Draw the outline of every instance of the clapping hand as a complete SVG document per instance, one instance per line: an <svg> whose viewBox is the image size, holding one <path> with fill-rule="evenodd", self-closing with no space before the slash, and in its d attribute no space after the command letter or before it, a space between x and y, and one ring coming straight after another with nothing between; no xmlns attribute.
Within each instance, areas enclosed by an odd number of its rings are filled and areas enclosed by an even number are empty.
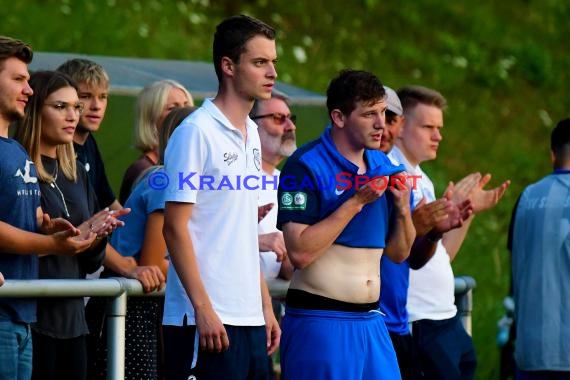
<svg viewBox="0 0 570 380"><path fill-rule="evenodd" d="M116 228L124 226L124 222L118 219L120 217L129 213L131 209L127 208L123 208L118 210L110 210L109 208L105 208L97 213L81 224L78 228L81 231L80 236L85 236L90 233L96 234L97 238L102 238L107 236L113 232Z"/></svg>
<svg viewBox="0 0 570 380"><path fill-rule="evenodd" d="M474 213L485 211L495 206L503 196L510 184L510 180L505 180L502 184L491 190L484 190L483 188L488 184L491 179L491 175L487 173L479 180L477 186L472 191L470 195L473 205L473 209Z"/></svg>

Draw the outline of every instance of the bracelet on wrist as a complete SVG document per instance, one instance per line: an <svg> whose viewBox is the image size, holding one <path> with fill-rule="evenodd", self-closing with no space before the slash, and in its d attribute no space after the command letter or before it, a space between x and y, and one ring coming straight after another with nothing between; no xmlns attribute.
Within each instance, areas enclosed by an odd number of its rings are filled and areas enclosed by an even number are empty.
<svg viewBox="0 0 570 380"><path fill-rule="evenodd" d="M436 233L429 231L426 235L426 239L430 242L435 244L436 243L440 240L441 240L443 236L444 235L440 233Z"/></svg>

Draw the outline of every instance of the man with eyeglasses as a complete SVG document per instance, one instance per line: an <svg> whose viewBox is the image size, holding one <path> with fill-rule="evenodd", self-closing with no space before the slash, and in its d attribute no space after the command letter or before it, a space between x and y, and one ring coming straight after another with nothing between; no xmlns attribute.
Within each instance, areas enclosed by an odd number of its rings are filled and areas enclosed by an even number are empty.
<svg viewBox="0 0 570 380"><path fill-rule="evenodd" d="M285 280L289 280L293 272L293 267L287 255L282 232L276 228L277 216L277 189L280 171L277 167L283 160L291 155L296 149L296 116L291 114L287 101L287 96L274 90L270 99L256 99L249 117L257 123L260 139L262 155L262 176L265 176L265 181L260 181L259 202L260 208L271 204L271 208L265 217L258 223L258 235L261 270L266 280L279 278ZM273 307L278 319L281 313L282 304L280 300L273 299ZM269 371L273 373L273 360L269 356Z"/></svg>
<svg viewBox="0 0 570 380"><path fill-rule="evenodd" d="M297 148L296 143L295 124L296 116L291 114L287 102L287 97L275 91L270 99L262 100L256 100L250 114L251 119L256 121L260 138L262 154L262 175L267 177L262 183L259 198L259 205L273 204L273 208L269 212L259 223L258 228L261 269L266 279L282 278L286 280L290 280L293 270L292 265L288 259L282 232L276 228L277 216L277 189L280 172L277 167L285 158L290 156Z"/></svg>

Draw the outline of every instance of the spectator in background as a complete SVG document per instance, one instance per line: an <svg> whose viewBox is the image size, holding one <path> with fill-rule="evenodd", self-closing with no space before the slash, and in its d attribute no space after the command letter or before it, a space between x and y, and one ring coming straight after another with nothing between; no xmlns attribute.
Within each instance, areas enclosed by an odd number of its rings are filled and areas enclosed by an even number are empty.
<svg viewBox="0 0 570 380"><path fill-rule="evenodd" d="M472 214L463 222L462 226L444 233L440 232L432 234L428 238L436 245L435 252L428 262L419 269L410 271L407 307L422 370L426 379L443 380L473 379L475 375L476 358L472 340L461 324L454 301L454 277L451 264L459 250L473 219ZM437 91L419 86L407 86L396 91L403 107L405 119L401 135L391 153L394 159L404 164L408 173L417 176L417 185L413 192L415 206L424 199L429 203L436 200L434 186L429 178L419 165L423 162L435 159L439 145L442 139L443 113L447 103L444 97ZM479 173L473 173L459 182L453 189L452 201L457 205L462 204L467 197L471 202L473 215L496 206L511 182L506 181L495 189L482 190L492 177L488 174L482 177Z"/></svg>
<svg viewBox="0 0 570 380"><path fill-rule="evenodd" d="M289 109L286 96L274 91L270 99L256 99L249 117L257 122L260 139L262 155L262 175L268 179L267 184L259 189L259 204L261 208L271 204L271 208L265 217L258 223L258 230L261 270L266 280L278 279L290 280L293 272L293 267L287 255L282 232L276 228L277 216L277 188L280 171L277 167L283 159L290 156L296 149L295 123L296 117L292 115ZM283 300L273 298L273 309L279 322L283 311ZM274 377L274 358L268 357L270 374Z"/></svg>
<svg viewBox="0 0 570 380"><path fill-rule="evenodd" d="M132 212L124 217L125 227L115 232L111 239L112 246L122 255L133 259L137 266L152 268L155 279L156 289L161 289L165 282L169 263L166 247L162 233L164 204L164 191L151 186L156 173L163 173L164 150L172 132L194 109L193 107L178 107L173 109L162 122L159 129L157 159L158 165L152 166L141 173L139 180L133 185L133 191L125 204ZM163 297L134 297L127 300L125 370L125 380L160 379L162 370L162 357L160 329L162 317ZM107 378L107 355L106 322L102 315L94 320L103 320L103 331L101 332L98 326L94 326L95 331L91 334L97 345L95 354L90 360L90 378L103 380ZM100 277L119 277L123 274L107 267ZM103 311L101 307L91 309L92 305L101 302L93 298L89 301L88 310Z"/></svg>
<svg viewBox="0 0 570 380"><path fill-rule="evenodd" d="M262 22L249 16L241 15L224 19L216 28L213 46L213 63L220 84L215 99L208 99L174 131L165 154L165 171L172 183L165 191L164 235L172 263L169 269L166 291L163 325L165 341L166 375L167 379L265 379L268 375L267 358L279 345L280 329L273 312L270 295L260 269L258 238L258 192L254 189L212 189L205 187L193 188L185 185L178 189L179 173L197 173L213 177L217 184L225 178L235 181L250 175L260 176L261 172L261 148L256 124L248 117L255 98L270 99L277 75L275 65L277 58L274 29Z"/></svg>
<svg viewBox="0 0 570 380"><path fill-rule="evenodd" d="M84 105L79 102L76 88L71 78L61 72L51 71L39 71L33 73L29 82L34 94L26 106L24 119L17 129L15 138L24 146L36 166L41 193L41 208L52 216L63 217L76 226L88 221L91 230L103 228L104 223L112 229L123 224L114 218L108 219L105 212L91 217L97 210L97 203L84 168L77 164L73 144L73 135ZM53 298L42 298L37 301L37 321L33 326L33 364L32 379L75 379L80 380L85 379L87 358L85 336L88 332L85 316L83 297L63 297ZM98 239L85 251L75 256L69 257L48 254L39 257L39 279L84 279L87 273L95 272L103 261L106 239ZM118 216L129 212L126 208L113 214Z"/></svg>
<svg viewBox="0 0 570 380"><path fill-rule="evenodd" d="M117 210L122 207L117 200L109 183L100 151L93 135L99 128L104 118L109 94L109 77L102 66L92 61L84 59L71 59L59 66L57 70L69 75L77 85L79 98L85 107L74 135L74 146L78 159L84 166L88 174L90 182L95 191L99 206L103 208L108 207L113 210Z"/></svg>
<svg viewBox="0 0 570 380"><path fill-rule="evenodd" d="M21 120L25 114L25 107L34 93L28 82L29 74L27 65L31 62L33 55L31 47L22 41L0 35L0 184L0 253L0 270L6 280L22 280L37 279L38 264L36 254L43 254L73 255L86 249L94 242L96 235L87 228L82 232L63 219L52 219L40 208L40 190L35 165L21 145L13 139L7 137L10 123ZM29 380L32 372L32 337L30 324L36 321L36 300L32 298L0 298L0 379L21 380ZM41 231L47 235L36 233Z"/></svg>
<svg viewBox="0 0 570 380"><path fill-rule="evenodd" d="M271 180L260 189L259 205L273 204L273 208L269 212L259 223L258 228L261 269L266 279L273 279L278 278L289 280L293 272L292 264L288 258L282 232L276 228L277 216L277 189L280 172L277 168L284 158L289 157L296 149L295 121L296 117L291 114L287 103L287 99L284 95L274 92L270 99L262 99L256 100L250 113L250 118L256 121L260 138L262 155L262 175Z"/></svg>
<svg viewBox="0 0 570 380"><path fill-rule="evenodd" d="M537 182L525 188L516 204L511 226L513 232L510 244L512 252L512 272L516 327L515 358L517 369L515 380L561 380L570 378L570 284L570 206L570 118L559 122L551 133L551 158L554 172Z"/></svg>
<svg viewBox="0 0 570 380"><path fill-rule="evenodd" d="M381 258L381 284L380 309L385 315L385 320L396 354L401 375L403 380L414 380L422 378L421 370L418 361L417 350L410 331L406 307L409 282L409 269L420 269L434 253L436 245L432 236L461 226L464 220L470 216L471 208L469 201L465 201L460 207L455 206L449 198L451 189L447 190L445 196L427 204L424 198L412 211L412 217L416 231L416 238L409 257L403 263L395 263L386 256ZM384 86L387 96L386 127L382 135L380 150L387 154L394 164L400 164L396 158L390 154L395 142L400 136L404 121L402 105L395 91L388 87Z"/></svg>
<svg viewBox="0 0 570 380"><path fill-rule="evenodd" d="M140 157L128 167L125 173L121 184L119 200L121 204L125 203L132 190L134 183L141 173L152 166L157 165L158 161L158 144L160 128L165 118L173 108L190 106L194 105L192 96L183 85L173 80L166 79L154 82L146 86L139 94L137 98L135 118L135 146L143 153Z"/></svg>

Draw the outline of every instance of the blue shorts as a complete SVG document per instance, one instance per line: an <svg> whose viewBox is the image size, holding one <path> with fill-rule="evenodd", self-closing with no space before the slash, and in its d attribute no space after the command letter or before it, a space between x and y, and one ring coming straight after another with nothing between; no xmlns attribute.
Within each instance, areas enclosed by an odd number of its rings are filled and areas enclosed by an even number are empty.
<svg viewBox="0 0 570 380"><path fill-rule="evenodd" d="M165 358L165 377L169 380L188 380L193 376L197 379L208 379L265 380L269 378L268 354L267 354L265 326L259 326L249 327L224 325L229 339L230 345L228 350L221 353L214 353L199 350L198 338L195 325L179 326L163 325L164 348Z"/></svg>
<svg viewBox="0 0 570 380"><path fill-rule="evenodd" d="M377 310L366 312L353 312L298 309L287 307L282 323L282 334L280 347L282 376L284 380L316 380L320 379L335 380L377 379L382 380L400 380L401 378L394 350L382 316Z"/></svg>

